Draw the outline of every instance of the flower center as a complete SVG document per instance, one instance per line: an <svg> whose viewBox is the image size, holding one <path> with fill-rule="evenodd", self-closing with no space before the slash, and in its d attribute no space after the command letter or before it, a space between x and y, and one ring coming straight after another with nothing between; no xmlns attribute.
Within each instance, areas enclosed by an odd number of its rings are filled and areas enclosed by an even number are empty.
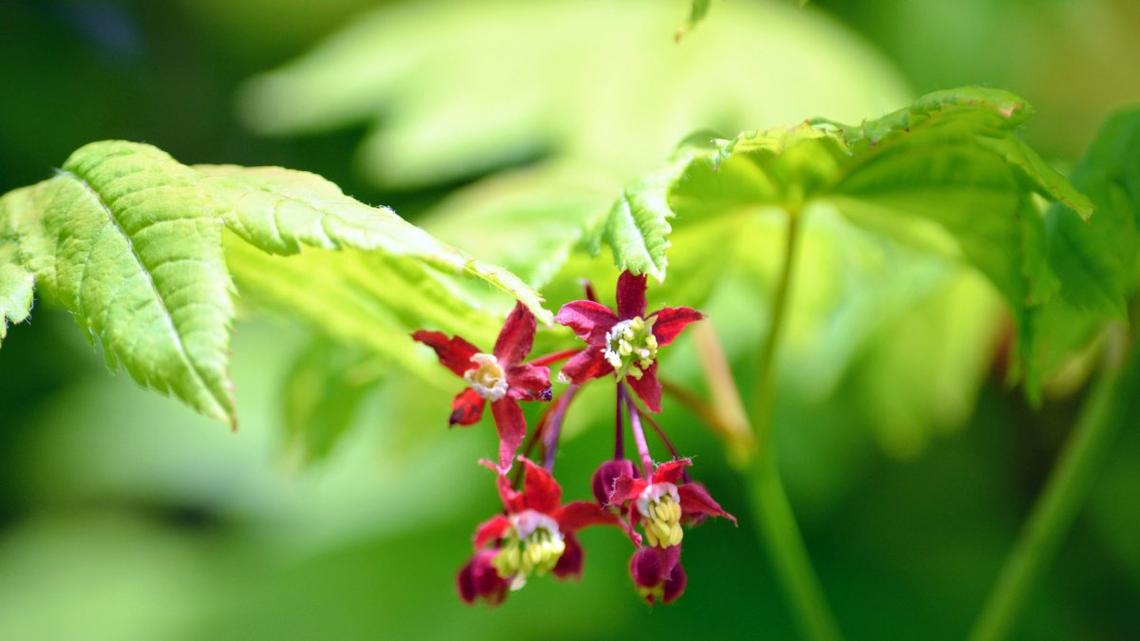
<svg viewBox="0 0 1140 641"><path fill-rule="evenodd" d="M637 499L637 507L642 516L646 519L643 526L649 546L664 548L680 544L683 537L683 531L680 524L682 513L679 494L675 485L671 483L657 483L648 486Z"/></svg>
<svg viewBox="0 0 1140 641"><path fill-rule="evenodd" d="M508 387L506 376L503 368L499 363L497 358L493 354L479 353L471 357L471 362L476 363L476 368L465 371L464 378L468 385L483 398L492 402L500 400L507 393Z"/></svg>
<svg viewBox="0 0 1140 641"><path fill-rule="evenodd" d="M641 316L616 323L606 335L606 346L604 352L604 357L614 369L619 380L628 375L639 380L643 372L652 365L657 355L658 343L652 332L652 322L646 322Z"/></svg>
<svg viewBox="0 0 1140 641"><path fill-rule="evenodd" d="M530 574L544 575L553 569L565 550L565 542L556 521L547 515L531 510L525 511L511 516L512 528L503 538L501 546L492 563L501 578L512 579L512 589L516 590L522 587Z"/></svg>

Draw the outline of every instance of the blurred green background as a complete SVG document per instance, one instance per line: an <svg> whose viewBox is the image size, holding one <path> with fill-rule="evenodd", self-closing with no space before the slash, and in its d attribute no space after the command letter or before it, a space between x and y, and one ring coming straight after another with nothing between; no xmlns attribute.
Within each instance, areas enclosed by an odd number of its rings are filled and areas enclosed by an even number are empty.
<svg viewBox="0 0 1140 641"><path fill-rule="evenodd" d="M1052 162L1070 167L1111 111L1140 101L1140 5L1130 0L935 0L791 3L714 0L708 19L677 45L671 36L689 10L682 0L547 2L371 2L367 0L180 0L168 2L17 0L0 5L0 192L40 180L86 141L119 137L156 144L186 163L276 164L320 173L365 202L384 203L455 243L545 283L540 261L544 239L575 233L577 221L606 207L625 181L660 162L685 134L704 127L726 132L792 123L817 114L852 122L884 112L925 91L970 83L1006 88L1027 98L1039 110L1024 136ZM740 486L715 438L681 408L667 404L663 422L723 506L742 517L739 529L713 522L686 535L687 594L674 606L651 609L639 602L627 578L628 544L613 532L586 532L587 567L580 584L536 580L497 610L464 607L455 596L452 576L468 555L470 529L498 506L492 485L474 461L493 449L491 429L445 430L446 401L393 372L366 380L350 431L316 464L298 466L285 442L290 371L311 346L307 329L286 319L250 312L237 324L233 363L242 427L235 435L107 370L66 314L38 307L32 322L13 327L0 354L0 640L390 639L423 638L613 639L620 636L791 639L795 634ZM1084 392L1079 380L1031 410L994 364L1008 322L987 285L955 265L935 264L822 219L806 249L789 344L784 349L776 426L783 472L814 561L843 628L854 639L959 639L965 634L1073 422ZM1019 639L1136 640L1140 626L1140 430L1123 432L1089 502L1016 629ZM744 390L760 333L750 310L763 305L767 266L686 256L680 235L672 259L725 277L709 300L688 300L681 281L661 296L711 312ZM557 468L571 498L586 498L589 475L608 447L604 392L596 389L568 430ZM680 342L668 361L680 380L697 381L690 343ZM477 234L481 224L529 218L517 234ZM554 305L574 293L546 290Z"/></svg>

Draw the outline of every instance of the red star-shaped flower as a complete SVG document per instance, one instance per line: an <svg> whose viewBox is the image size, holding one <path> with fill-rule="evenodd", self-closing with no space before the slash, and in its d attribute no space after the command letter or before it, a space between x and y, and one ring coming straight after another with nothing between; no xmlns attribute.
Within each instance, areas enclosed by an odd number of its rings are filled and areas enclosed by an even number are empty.
<svg viewBox="0 0 1140 641"><path fill-rule="evenodd" d="M630 574L639 592L650 604L671 602L682 594L688 580L680 561L681 543L683 536L682 524L697 523L710 516L728 518L735 524L737 520L718 504L699 483L684 481L684 471L692 462L688 459L677 459L657 466L649 479L639 478L624 474L614 479L609 504L627 509L631 525L641 525L649 545L636 551L630 562Z"/></svg>
<svg viewBox="0 0 1140 641"><path fill-rule="evenodd" d="M704 317L701 313L688 307L666 307L646 315L646 277L633 275L627 271L619 277L617 285L617 312L595 301L579 300L565 304L555 317L555 321L572 329L589 346L564 364L560 374L561 379L578 384L614 372L619 380L625 379L653 412L660 411L661 386L657 378L657 350L674 340L686 325Z"/></svg>
<svg viewBox="0 0 1140 641"><path fill-rule="evenodd" d="M622 475L614 480L608 503L627 510L630 523L635 526L640 523L650 546L663 548L678 545L683 537L682 524L697 523L710 516L727 518L736 524L735 517L723 510L702 485L692 481L684 482L684 469L691 465L691 459L674 459L657 466L649 479Z"/></svg>
<svg viewBox="0 0 1140 641"><path fill-rule="evenodd" d="M516 305L506 320L491 353L484 353L459 336L449 338L441 332L421 330L413 333L412 338L433 348L442 364L467 382L468 387L454 398L449 423L453 425L472 425L481 418L485 403L490 400L493 417L500 439L499 463L503 470L507 469L526 433L526 422L518 400L551 400L551 390L548 368L522 362L531 349L536 329L536 318L521 303Z"/></svg>
<svg viewBox="0 0 1140 641"><path fill-rule="evenodd" d="M543 575L550 571L558 578L577 578L581 575L584 553L574 533L590 525L618 525L618 518L612 513L591 501L578 501L562 504L562 488L548 471L525 458L518 457L524 466L523 490L515 491L506 476L491 463L485 463L498 474L498 487L505 513L494 516L477 527L474 537L475 555L461 571L458 580L460 595L463 600L472 604L480 596L493 604L501 601L504 594L503 586L520 589L531 574ZM494 568L497 581L487 573L487 567Z"/></svg>

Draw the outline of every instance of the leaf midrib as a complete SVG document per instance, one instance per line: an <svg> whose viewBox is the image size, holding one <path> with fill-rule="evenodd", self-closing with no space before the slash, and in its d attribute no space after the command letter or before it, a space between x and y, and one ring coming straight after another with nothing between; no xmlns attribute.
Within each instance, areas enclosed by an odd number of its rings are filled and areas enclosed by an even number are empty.
<svg viewBox="0 0 1140 641"><path fill-rule="evenodd" d="M160 310L167 329L172 337L179 358L193 377L196 385L205 390L215 406L211 411L233 423L225 408L226 404L206 382L205 376L187 352L182 336L177 327L163 297L156 287L151 273L139 254L132 238L121 225L111 208L86 177L76 170L62 169L58 173L75 181L106 215L114 229L125 241L135 262ZM77 294L82 295L82 282Z"/></svg>

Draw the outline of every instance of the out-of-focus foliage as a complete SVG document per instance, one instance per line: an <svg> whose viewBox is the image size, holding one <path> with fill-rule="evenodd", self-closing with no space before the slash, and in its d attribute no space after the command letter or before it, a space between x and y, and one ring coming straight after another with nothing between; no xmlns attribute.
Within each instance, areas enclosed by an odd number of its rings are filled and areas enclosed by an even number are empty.
<svg viewBox="0 0 1140 641"><path fill-rule="evenodd" d="M788 5L729 1L678 46L671 39L679 3L641 0L616 4L602 0L533 2L501 0L492 2L415 3L381 10L358 20L313 51L286 66L252 81L244 94L243 115L254 130L277 135L320 132L374 119L374 127L359 149L359 167L379 185L404 189L459 178L538 156L568 157L616 172L622 182L659 161L676 141L702 126L727 131L792 122L825 110L839 119L856 119L901 105L902 85L872 52L832 24Z"/></svg>
<svg viewBox="0 0 1140 641"><path fill-rule="evenodd" d="M1140 262L1137 257L1140 246L1140 110L1118 113L1109 120L1072 173L1073 182L1092 199L1097 212L1091 221L1085 221L1072 211L1060 205L1053 206L1047 214L1048 260L1060 278L1059 294L1040 310L1030 354L1035 366L1046 374L1054 373L1075 350L1085 345L1103 329L1106 319L1128 322L1128 302L1140 281Z"/></svg>
<svg viewBox="0 0 1140 641"><path fill-rule="evenodd" d="M869 0L851 3L845 0L815 0L812 6L822 6L833 12L886 52L915 88L923 92L967 84L983 84L1005 88L1027 98L1040 112L1033 125L1026 130L1027 139L1048 158L1071 161L1080 155L1106 118L1115 110L1140 102L1140 78L1130 71L1140 63L1140 39L1135 38L1140 25L1140 5L1132 0L1016 0L1010 1L970 0L948 3L937 0Z"/></svg>

